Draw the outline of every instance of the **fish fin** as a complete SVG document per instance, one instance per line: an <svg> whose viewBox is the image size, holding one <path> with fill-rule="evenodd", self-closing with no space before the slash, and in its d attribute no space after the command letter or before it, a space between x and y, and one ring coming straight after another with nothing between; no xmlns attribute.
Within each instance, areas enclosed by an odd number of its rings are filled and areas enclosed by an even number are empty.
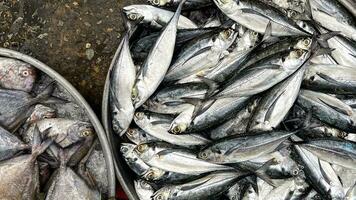
<svg viewBox="0 0 356 200"><path fill-rule="evenodd" d="M329 76L323 73L317 73L318 76L325 80L334 84L335 84L339 85L340 83L336 80Z"/></svg>
<svg viewBox="0 0 356 200"><path fill-rule="evenodd" d="M323 177L326 181L329 185L331 182L331 181L324 170L322 166L322 165L321 161L322 162L318 157L318 162L320 170L321 173Z"/></svg>
<svg viewBox="0 0 356 200"><path fill-rule="evenodd" d="M266 27L266 29L262 39L262 43L267 41L271 40L272 37L273 39L272 32L272 25L271 21L269 21Z"/></svg>
<svg viewBox="0 0 356 200"><path fill-rule="evenodd" d="M38 157L38 156L46 151L48 147L52 145L53 143L53 139L51 138L49 138L45 140L39 145L33 145L32 148L32 155L34 159Z"/></svg>
<svg viewBox="0 0 356 200"><path fill-rule="evenodd" d="M208 47L205 47L199 50L192 55L184 61L181 65L183 65L187 62L192 58L208 51L211 50L211 46L206 46Z"/></svg>
<svg viewBox="0 0 356 200"><path fill-rule="evenodd" d="M65 100L58 97L55 97L51 96L55 88L55 81L53 81L39 94L29 103L29 105L38 104L36 103L51 104L64 104L70 102L67 100Z"/></svg>
<svg viewBox="0 0 356 200"><path fill-rule="evenodd" d="M191 98L185 97L180 99L184 100L187 103L191 104L195 106L192 116L193 120L201 111L203 106L203 101L201 99Z"/></svg>
<svg viewBox="0 0 356 200"><path fill-rule="evenodd" d="M41 143L42 142L41 133L37 125L38 124L34 124L33 134L32 145L35 146L39 146Z"/></svg>
<svg viewBox="0 0 356 200"><path fill-rule="evenodd" d="M185 185L180 188L181 190L185 190L187 191L195 188L204 184L209 181L211 180L209 179L207 179L201 182L194 183L194 182L183 184Z"/></svg>
<svg viewBox="0 0 356 200"><path fill-rule="evenodd" d="M330 55L335 49L327 48L317 48L314 53L313 56L313 57L321 55L325 55L326 54Z"/></svg>
<svg viewBox="0 0 356 200"><path fill-rule="evenodd" d="M350 106L350 110L349 110L342 108L341 108L337 106L327 102L319 98L320 101L329 107L343 114L350 116L353 114L352 108Z"/></svg>
<svg viewBox="0 0 356 200"><path fill-rule="evenodd" d="M208 97L212 96L212 94L216 91L219 86L217 83L217 82L214 81L203 76L196 76L201 80L207 85L208 85L209 88L205 96Z"/></svg>
<svg viewBox="0 0 356 200"><path fill-rule="evenodd" d="M270 178L266 173L266 171L271 165L275 164L275 162L273 158L265 163L258 169L253 173L257 174L255 175L260 178L269 184L274 187L277 187L282 184L282 181L279 181L275 179Z"/></svg>
<svg viewBox="0 0 356 200"><path fill-rule="evenodd" d="M153 125L160 125L168 122L165 120L157 120L150 123Z"/></svg>
<svg viewBox="0 0 356 200"><path fill-rule="evenodd" d="M318 41L320 41L324 42L336 36L340 35L341 31L330 31L330 32L322 34L318 36Z"/></svg>
<svg viewBox="0 0 356 200"><path fill-rule="evenodd" d="M356 180L355 183L350 187L346 193L345 197L351 197L352 192L355 187L356 189Z"/></svg>

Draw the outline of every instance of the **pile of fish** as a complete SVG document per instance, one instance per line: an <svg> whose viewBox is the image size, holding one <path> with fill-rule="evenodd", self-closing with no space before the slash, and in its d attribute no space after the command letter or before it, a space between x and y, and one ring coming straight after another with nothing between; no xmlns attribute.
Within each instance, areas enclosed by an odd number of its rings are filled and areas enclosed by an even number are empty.
<svg viewBox="0 0 356 200"><path fill-rule="evenodd" d="M33 200L44 199L48 200L63 199L81 200L86 199L99 199L107 197L108 188L107 171L103 153L97 140L95 132L84 110L62 86L56 84L53 79L28 64L18 60L4 57L0 57L0 178L0 199L13 200Z"/></svg>
<svg viewBox="0 0 356 200"><path fill-rule="evenodd" d="M356 199L356 19L356 1L350 0L149 0L150 5L131 5L123 8L127 31L120 44L110 75L110 108L112 129L120 138L120 153L129 167L136 175L134 182L137 195L141 199L165 200L248 199Z"/></svg>

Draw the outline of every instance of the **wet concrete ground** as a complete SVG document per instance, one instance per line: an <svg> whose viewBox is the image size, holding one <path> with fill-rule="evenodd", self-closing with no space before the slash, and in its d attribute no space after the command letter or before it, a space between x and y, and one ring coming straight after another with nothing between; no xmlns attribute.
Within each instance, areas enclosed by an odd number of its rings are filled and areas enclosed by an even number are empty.
<svg viewBox="0 0 356 200"><path fill-rule="evenodd" d="M100 108L102 92L108 68L118 45L123 31L120 9L126 5L142 2L142 0L0 0L0 46L25 53L34 57L43 62L57 71L74 85L87 100L98 114L100 113Z"/></svg>

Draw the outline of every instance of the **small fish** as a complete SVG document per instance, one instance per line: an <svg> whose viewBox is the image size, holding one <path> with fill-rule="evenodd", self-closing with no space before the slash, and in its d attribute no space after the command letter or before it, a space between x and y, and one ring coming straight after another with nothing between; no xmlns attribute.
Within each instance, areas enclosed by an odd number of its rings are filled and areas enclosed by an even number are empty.
<svg viewBox="0 0 356 200"><path fill-rule="evenodd" d="M216 172L208 175L202 178L194 180L193 181L178 185L167 186L163 187L154 193L152 200L167 200L171 199L173 200L177 199L186 200L193 199L200 200L209 199L213 199L219 194L223 192L237 180L242 177L244 173L234 171L230 172Z"/></svg>
<svg viewBox="0 0 356 200"><path fill-rule="evenodd" d="M174 15L170 16L169 22L162 31L159 37L149 53L147 58L137 76L137 80L134 87L132 91L132 97L135 109L139 107L153 94L163 80L166 73L172 60L176 39L178 21L183 4L185 0L183 0L180 5L177 9Z"/></svg>
<svg viewBox="0 0 356 200"><path fill-rule="evenodd" d="M294 21L288 18L287 16L277 9L264 3L261 1L245 0L241 0L237 2L232 0L214 0L214 2L221 11L230 18L242 25L256 32L263 34L269 22L272 26L271 32L273 36L286 36L309 35L296 25Z"/></svg>
<svg viewBox="0 0 356 200"><path fill-rule="evenodd" d="M167 25L171 19L174 15L174 13L170 11L148 5L131 5L123 8L124 12L127 16L128 19L134 21L138 21L141 23L146 23L153 27L157 28L161 28ZM198 28L196 24L189 19L183 16L180 16L180 13L178 13L177 17L179 16L179 22L178 20L177 25L176 25L178 29L194 29Z"/></svg>
<svg viewBox="0 0 356 200"><path fill-rule="evenodd" d="M89 137L93 137L95 134L93 127L89 122L85 122L74 120L62 118L54 118L50 119L45 119L38 121L28 129L24 135L24 140L29 143L32 139L33 135L31 132L33 126L38 126L39 130L42 131L49 129L47 137L53 137L55 142L59 145L64 148L69 146L77 142L82 141Z"/></svg>
<svg viewBox="0 0 356 200"><path fill-rule="evenodd" d="M283 141L287 140L290 136L294 134L293 132L273 131L256 134L247 134L244 136L234 136L225 138L214 143L206 147L199 153L198 157L205 160L210 162L223 164L224 163L233 163L251 160L267 154L273 152Z"/></svg>

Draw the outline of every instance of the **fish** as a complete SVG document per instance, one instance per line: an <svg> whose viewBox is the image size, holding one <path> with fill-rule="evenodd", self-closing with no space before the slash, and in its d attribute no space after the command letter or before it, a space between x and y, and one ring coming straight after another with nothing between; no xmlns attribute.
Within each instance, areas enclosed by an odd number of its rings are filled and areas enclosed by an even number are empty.
<svg viewBox="0 0 356 200"><path fill-rule="evenodd" d="M219 194L223 192L237 180L242 177L243 173L239 172L231 172L216 172L208 175L202 178L194 180L190 182L178 185L165 186L155 192L152 199L157 200L180 199L184 200L193 199L206 199L213 198Z"/></svg>
<svg viewBox="0 0 356 200"><path fill-rule="evenodd" d="M244 108L239 111L234 117L227 121L221 124L216 127L212 128L212 130L208 132L209 135L211 139L216 140L224 138L229 136L246 134L250 120L251 117L258 104L259 99L255 99L255 100L251 102Z"/></svg>
<svg viewBox="0 0 356 200"><path fill-rule="evenodd" d="M64 150L60 150L59 156L60 162L60 166L52 175L46 195L45 199L49 200L56 199L101 199L99 191L95 189L90 188L84 180L69 167L66 166L67 162L70 157Z"/></svg>
<svg viewBox="0 0 356 200"><path fill-rule="evenodd" d="M238 98L225 98L214 100L207 101L203 106L203 110L197 114L194 118L191 124L188 128L189 131L201 131L212 127L223 121L228 120L233 117L235 113L239 112L241 109L247 105L249 97L240 97Z"/></svg>
<svg viewBox="0 0 356 200"><path fill-rule="evenodd" d="M32 144L32 150L31 154L25 154L14 157L10 159L6 160L0 162L0 172L2 179L1 184L1 189L0 198L5 199L38 199L39 195L39 189L40 185L39 178L39 169L37 160L38 156L42 154L52 143L52 139L48 139L43 141L40 138L40 133L36 132L35 138Z"/></svg>
<svg viewBox="0 0 356 200"><path fill-rule="evenodd" d="M163 150L155 154L151 158L143 160L151 166L162 169L167 171L190 175L198 175L210 172L217 171L231 170L232 168L228 166L221 165L208 162L204 160L198 158L195 154L188 151L184 149L180 150L181 149L166 149L168 150Z"/></svg>
<svg viewBox="0 0 356 200"><path fill-rule="evenodd" d="M238 70L241 70L241 64L245 62L249 55L254 51L257 44L259 33L249 30L245 30L242 36L237 38L237 43L235 48L226 56L221 60L219 62L215 67L208 71L204 77L214 81L220 83L227 79L232 74Z"/></svg>
<svg viewBox="0 0 356 200"><path fill-rule="evenodd" d="M171 18L168 23L162 31L154 46L152 48L146 60L137 75L137 80L132 91L132 97L135 109L139 107L152 95L159 85L162 82L171 62L173 55L176 38L178 22L179 16L184 2L183 0L175 13Z"/></svg>
<svg viewBox="0 0 356 200"><path fill-rule="evenodd" d="M310 3L311 11L313 19L319 23L324 27L332 31L340 31L340 34L353 40L356 41L356 24L353 15L349 13L347 9L342 6L338 1L327 0L325 1L315 0L311 0Z"/></svg>
<svg viewBox="0 0 356 200"><path fill-rule="evenodd" d="M139 21L140 23L144 23L148 24L153 27L157 28L161 28L169 24L170 21L174 14L173 12L152 6L148 5L131 5L129 6L125 6L123 9L124 13L126 14L128 19L134 21ZM189 19L183 16L178 16L180 15L178 12L177 17L179 17L179 21L175 22L178 29L194 29L198 28L196 24Z"/></svg>
<svg viewBox="0 0 356 200"><path fill-rule="evenodd" d="M314 139L310 141L305 144L301 145L303 148L318 156L321 160L324 160L328 162L343 166L347 168L354 169L356 168L354 163L355 161L354 157L355 155L355 150L356 146L353 142L329 138L327 139Z"/></svg>
<svg viewBox="0 0 356 200"><path fill-rule="evenodd" d="M67 102L63 100L52 96L52 93L54 89L53 83L46 87L42 92L35 97L28 93L20 90L0 89L0 101L1 105L0 112L0 125L14 133L21 125L31 114L36 104L40 103L43 104L62 104Z"/></svg>
<svg viewBox="0 0 356 200"><path fill-rule="evenodd" d="M232 0L214 0L214 2L219 9L226 15L233 20L242 25L256 32L263 34L269 22L272 26L271 32L273 36L288 36L309 35L301 29L296 25L294 21L288 18L287 16L277 9L262 2L263 1L245 0L241 0L237 2Z"/></svg>
<svg viewBox="0 0 356 200"><path fill-rule="evenodd" d="M275 151L278 146L284 141L294 134L293 132L273 131L265 132L254 134L248 134L240 136L233 136L222 139L206 147L201 151L199 152L198 157L204 160L211 162L220 164L233 163L241 162L251 160Z"/></svg>
<svg viewBox="0 0 356 200"><path fill-rule="evenodd" d="M53 137L56 144L60 145L61 147L65 148L73 144L86 139L87 138L91 138L96 135L92 125L88 122L86 122L75 120L63 118L54 118L50 119L45 119L38 121L29 128L26 132L23 137L25 142L32 142L33 135L31 132L32 127L37 126L41 132L49 128L48 137Z"/></svg>
<svg viewBox="0 0 356 200"><path fill-rule="evenodd" d="M225 85L222 90L215 95L215 99L216 98L241 97L254 95L260 93L269 89L292 74L302 66L310 56L310 51L300 49L296 50L293 50L289 52L281 57L275 57L262 64L256 64L250 68L245 69L234 77L227 81Z"/></svg>
<svg viewBox="0 0 356 200"><path fill-rule="evenodd" d="M143 130L147 133L163 141L170 143L174 145L189 147L190 146L202 146L207 144L211 141L198 134L181 134L177 135L171 134L169 132L170 123L166 124L164 122L158 121L152 121L150 120L151 116L156 114L151 113L136 112L135 115L134 120L137 125ZM157 116L161 116L157 114L155 115Z"/></svg>
<svg viewBox="0 0 356 200"><path fill-rule="evenodd" d="M272 88L263 96L256 109L255 113L250 120L249 131L269 131L275 129L283 120L286 116L296 100L298 96L302 82L304 73L307 68L303 67L297 71L285 80L278 84Z"/></svg>
<svg viewBox="0 0 356 200"><path fill-rule="evenodd" d="M129 32L123 39L122 44L120 44L121 48L119 52L117 60L113 68L110 72L110 94L112 115L112 122L113 130L118 134L122 136L128 129L133 117L135 110L131 96L131 92L134 86L136 77L136 68L132 59L129 47Z"/></svg>
<svg viewBox="0 0 356 200"><path fill-rule="evenodd" d="M34 86L35 82L37 78L37 73L36 69L32 66L26 63L14 59L2 57L0 57L0 87L4 89L14 90L18 90L26 92L31 92Z"/></svg>
<svg viewBox="0 0 356 200"><path fill-rule="evenodd" d="M356 77L354 72L354 68L346 66L338 65L309 65L304 77L303 80L304 87L308 89L330 93L343 94L354 94L354 85L353 85L355 81L354 77Z"/></svg>
<svg viewBox="0 0 356 200"><path fill-rule="evenodd" d="M321 121L332 126L334 126L344 131L349 132L354 132L354 116L352 108L337 98L326 94L309 90L301 90L299 95L297 101L300 106L305 109L312 109L311 114Z"/></svg>
<svg viewBox="0 0 356 200"><path fill-rule="evenodd" d="M213 43L210 48L200 50L187 59L179 60L170 67L165 77L165 81L175 81L179 80L178 83L193 82L189 80L192 79L197 75L204 75L204 71L208 70L213 67L218 63L220 59L224 57L227 53L226 49L230 46L237 37L237 33L231 29L227 29L220 32L215 39L213 36L212 40Z"/></svg>

